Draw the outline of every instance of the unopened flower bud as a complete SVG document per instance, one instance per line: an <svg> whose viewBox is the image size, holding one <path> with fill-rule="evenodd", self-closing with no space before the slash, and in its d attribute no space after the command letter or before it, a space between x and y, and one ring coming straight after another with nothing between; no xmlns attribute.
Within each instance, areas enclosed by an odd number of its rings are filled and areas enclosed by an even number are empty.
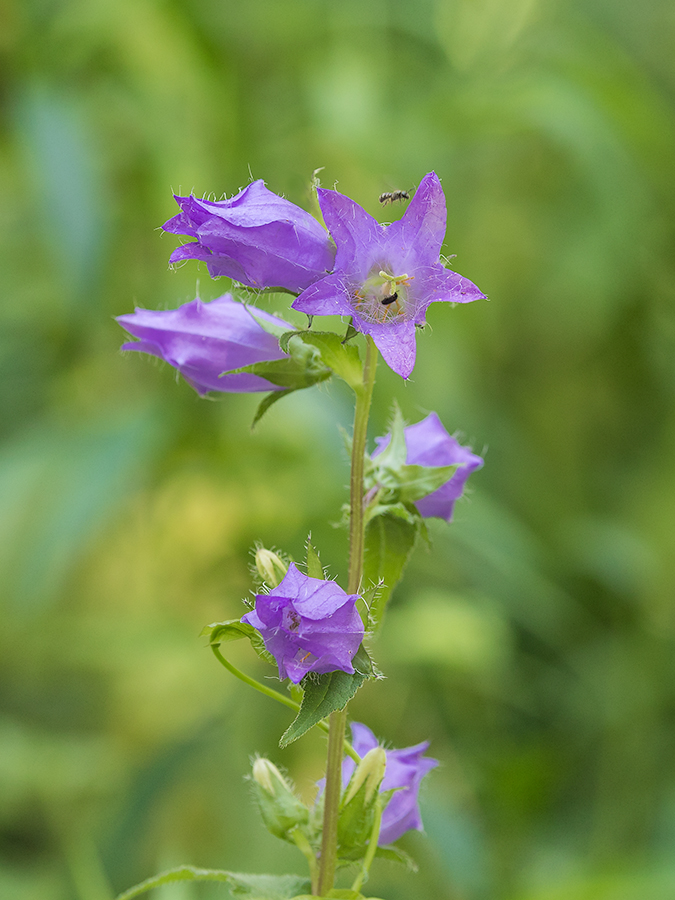
<svg viewBox="0 0 675 900"><path fill-rule="evenodd" d="M368 751L359 763L349 784L348 790L343 803L347 805L359 791L365 783L364 805L368 805L378 789L384 777L386 766L386 754L384 749L378 746Z"/></svg>
<svg viewBox="0 0 675 900"><path fill-rule="evenodd" d="M288 570L288 566L284 562L277 554L263 547L259 547L256 551L255 558L255 562L256 568L260 576L269 587L274 588L278 586L285 576Z"/></svg>
<svg viewBox="0 0 675 900"><path fill-rule="evenodd" d="M265 758L256 758L253 764L252 779L255 795L265 825L270 832L281 839L290 840L289 834L295 827L307 825L309 816L308 809L294 793L291 786L275 765Z"/></svg>

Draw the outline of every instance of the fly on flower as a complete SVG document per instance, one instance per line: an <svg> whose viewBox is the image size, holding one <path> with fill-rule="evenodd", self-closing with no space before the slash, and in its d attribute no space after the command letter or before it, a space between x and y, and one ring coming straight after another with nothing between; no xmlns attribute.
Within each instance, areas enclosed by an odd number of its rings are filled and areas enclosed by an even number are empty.
<svg viewBox="0 0 675 900"><path fill-rule="evenodd" d="M424 177L402 218L388 226L381 225L355 202L336 191L318 189L318 197L324 219L337 248L334 271L305 288L292 307L309 315L350 315L354 329L371 336L389 366L406 380L416 364L416 326L424 324L427 307L434 302L465 303L486 297L471 281L441 265L440 254L446 227L446 203L438 177L432 172Z"/></svg>
<svg viewBox="0 0 675 900"><path fill-rule="evenodd" d="M382 193L379 198L379 202L384 206L395 201L409 200L410 198L409 192L404 190L394 190L396 191Z"/></svg>

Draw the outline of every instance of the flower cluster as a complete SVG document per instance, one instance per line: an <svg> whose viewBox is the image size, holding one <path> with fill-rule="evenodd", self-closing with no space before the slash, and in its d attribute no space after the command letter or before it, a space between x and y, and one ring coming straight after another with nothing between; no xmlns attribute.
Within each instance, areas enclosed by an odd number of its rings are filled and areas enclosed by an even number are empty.
<svg viewBox="0 0 675 900"><path fill-rule="evenodd" d="M381 225L354 201L334 190L316 189L323 223L256 180L229 199L215 201L176 195L180 212L164 224L163 230L190 239L171 253L171 264L192 260L205 262L211 277L225 276L252 289L285 291L295 295L290 307L310 318L306 331L226 294L206 303L198 298L173 310L137 310L117 320L132 337L121 349L149 354L170 363L198 393L267 391L254 421L277 399L335 375L342 378L356 393L350 508L350 586L360 592L348 594L335 581L327 580L317 551L307 542L306 574L271 551L258 547L255 566L263 582L252 609L241 618L206 626L209 643L220 662L241 680L298 711L281 740L282 747L330 717L329 760L324 798L310 811L295 794L289 782L269 760L255 759L252 785L265 822L271 833L296 844L308 859L313 896L362 896L360 889L378 845L390 845L410 829L423 829L418 799L421 782L438 761L424 755L429 742L402 749L384 749L367 726L352 722L352 743L342 767L343 791L340 795L340 751L345 721L343 709L365 680L378 674L363 643L366 629L356 602L362 596L368 627L378 622L368 597L389 597L427 516L450 520L470 474L484 461L447 432L435 412L407 428L399 412L369 459L366 448L367 422L375 373L373 342L391 370L408 380L416 361L416 334L432 302L465 303L485 297L472 282L445 267L440 255L446 227L446 203L439 179L433 171L423 178L400 221ZM260 657L278 668L279 679L291 681L291 699L241 673L221 654L220 643L247 637ZM360 862L362 868L349 892L332 891L338 855L341 862ZM347 335L312 330L313 317L333 315L349 319ZM365 366L351 340L359 331L369 339ZM384 523L377 533L377 549L367 541L372 521ZM372 558L381 557L364 575L364 542ZM284 885L283 896L297 895L304 882L293 879L293 890ZM316 811L324 806L323 838Z"/></svg>
<svg viewBox="0 0 675 900"><path fill-rule="evenodd" d="M164 224L163 230L195 239L174 250L171 263L192 259L205 261L212 277L224 275L255 289L274 288L298 294L291 307L312 316L337 315L350 317L354 329L371 336L388 365L406 380L412 372L416 355L416 327L424 324L427 307L434 302L465 303L485 297L471 281L444 267L440 259L447 215L444 195L436 173L425 175L401 220L385 227L349 198L333 190L318 189L318 199L327 230L307 212L267 189L261 180L253 182L228 201L199 200L193 196L175 197L182 211ZM200 338L233 347L242 339L242 357L248 356L247 329L241 334L228 317L202 316ZM219 358L207 353L202 362L195 358L186 377L195 385L221 391L266 389L237 387L245 380L214 381L213 363ZM155 330L172 331L172 343L180 343L183 324L188 342L195 333L186 306L183 316L170 315L177 311L157 311L154 315ZM182 371L171 353L158 352L154 341L141 336L143 342L130 348L162 356ZM123 327L145 324L126 315L119 320Z"/></svg>

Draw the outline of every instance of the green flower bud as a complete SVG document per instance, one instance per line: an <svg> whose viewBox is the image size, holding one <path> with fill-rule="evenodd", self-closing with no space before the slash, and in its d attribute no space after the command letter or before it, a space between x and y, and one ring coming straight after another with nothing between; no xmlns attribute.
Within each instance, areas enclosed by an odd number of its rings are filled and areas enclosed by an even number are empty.
<svg viewBox="0 0 675 900"><path fill-rule="evenodd" d="M256 548L255 561L256 568L260 576L263 580L270 588L274 588L278 586L286 575L288 568L287 564L275 553L263 547Z"/></svg>
<svg viewBox="0 0 675 900"><path fill-rule="evenodd" d="M370 750L362 759L358 765L350 782L344 800L345 807L359 791L361 787L365 784L364 799L364 804L369 805L384 777L386 765L386 754L384 749L378 746Z"/></svg>
<svg viewBox="0 0 675 900"><path fill-rule="evenodd" d="M338 837L340 856L345 859L359 859L365 851L366 845L372 834L375 810L375 801L385 773L386 763L386 755L383 747L375 747L366 754L356 768L342 801L338 823Z"/></svg>
<svg viewBox="0 0 675 900"><path fill-rule="evenodd" d="M281 839L293 841L289 834L293 829L307 825L309 818L309 810L294 793L291 786L275 765L267 759L258 757L253 761L252 782L255 796L265 825L270 832Z"/></svg>

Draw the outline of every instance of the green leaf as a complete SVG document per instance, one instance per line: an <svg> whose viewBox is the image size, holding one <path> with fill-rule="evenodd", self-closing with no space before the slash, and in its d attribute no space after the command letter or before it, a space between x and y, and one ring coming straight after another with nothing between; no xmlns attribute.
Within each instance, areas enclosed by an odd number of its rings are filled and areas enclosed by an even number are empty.
<svg viewBox="0 0 675 900"><path fill-rule="evenodd" d="M373 518L367 525L365 535L364 576L366 583L381 584L379 595L373 600L370 609L371 619L374 630L380 625L385 608L392 591L402 576L405 567L414 548L419 530L418 524L407 521L400 516L387 513Z"/></svg>
<svg viewBox="0 0 675 900"><path fill-rule="evenodd" d="M283 335L280 339L280 348L286 352L292 352L294 344L301 343L318 354L323 365L340 377L355 390L361 389L363 382L363 371L358 350L355 346L346 345L339 335L332 332L294 331ZM291 339L297 337L297 342Z"/></svg>
<svg viewBox="0 0 675 900"><path fill-rule="evenodd" d="M334 711L343 709L368 677L357 670L352 675L338 671L319 675L310 673L304 677L301 683L304 691L301 707L296 718L282 736L279 747L284 748L306 733L312 727Z"/></svg>
<svg viewBox="0 0 675 900"><path fill-rule="evenodd" d="M276 662L273 656L266 650L262 636L253 626L240 620L229 620L221 623L215 623L205 626L199 636L208 636L210 645L218 645L222 643L247 638L258 656L276 667Z"/></svg>
<svg viewBox="0 0 675 900"><path fill-rule="evenodd" d="M306 558L307 576L319 579L325 579L325 574L321 564L319 554L311 543L311 539L309 536L306 543Z"/></svg>
<svg viewBox="0 0 675 900"><path fill-rule="evenodd" d="M257 375L282 388L295 390L309 387L330 377L332 373L329 369L321 365L319 356L307 354L304 359L288 356L281 359L263 361L222 373L223 375L245 373Z"/></svg>
<svg viewBox="0 0 675 900"><path fill-rule="evenodd" d="M129 900L155 888L178 881L215 881L227 883L233 896L253 900L292 900L299 890L308 889L308 879L290 875L279 876L239 874L220 870L204 869L186 865L156 875L120 894L115 900Z"/></svg>
<svg viewBox="0 0 675 900"><path fill-rule="evenodd" d="M321 897L305 894L292 898L292 900L382 900L374 897L367 898L360 893L347 889L332 889L329 894Z"/></svg>
<svg viewBox="0 0 675 900"><path fill-rule="evenodd" d="M418 872L418 866L414 859L407 853L395 846L378 847L375 854L377 858L383 859L403 865L404 865L409 872L414 873Z"/></svg>
<svg viewBox="0 0 675 900"><path fill-rule="evenodd" d="M255 426L274 403L293 392L293 389L289 389L278 391L273 391L265 396L258 406L252 422L251 428L254 428Z"/></svg>
<svg viewBox="0 0 675 900"><path fill-rule="evenodd" d="M307 331L297 335L303 342L316 348L321 355L323 363L346 382L352 389L357 390L363 386L363 370L357 346L345 344L340 336L332 332L315 332Z"/></svg>
<svg viewBox="0 0 675 900"><path fill-rule="evenodd" d="M247 900L291 900L299 890L308 890L310 881L302 876L288 875L275 876L271 875L243 875L239 874L231 876L230 891L234 897L243 898Z"/></svg>

